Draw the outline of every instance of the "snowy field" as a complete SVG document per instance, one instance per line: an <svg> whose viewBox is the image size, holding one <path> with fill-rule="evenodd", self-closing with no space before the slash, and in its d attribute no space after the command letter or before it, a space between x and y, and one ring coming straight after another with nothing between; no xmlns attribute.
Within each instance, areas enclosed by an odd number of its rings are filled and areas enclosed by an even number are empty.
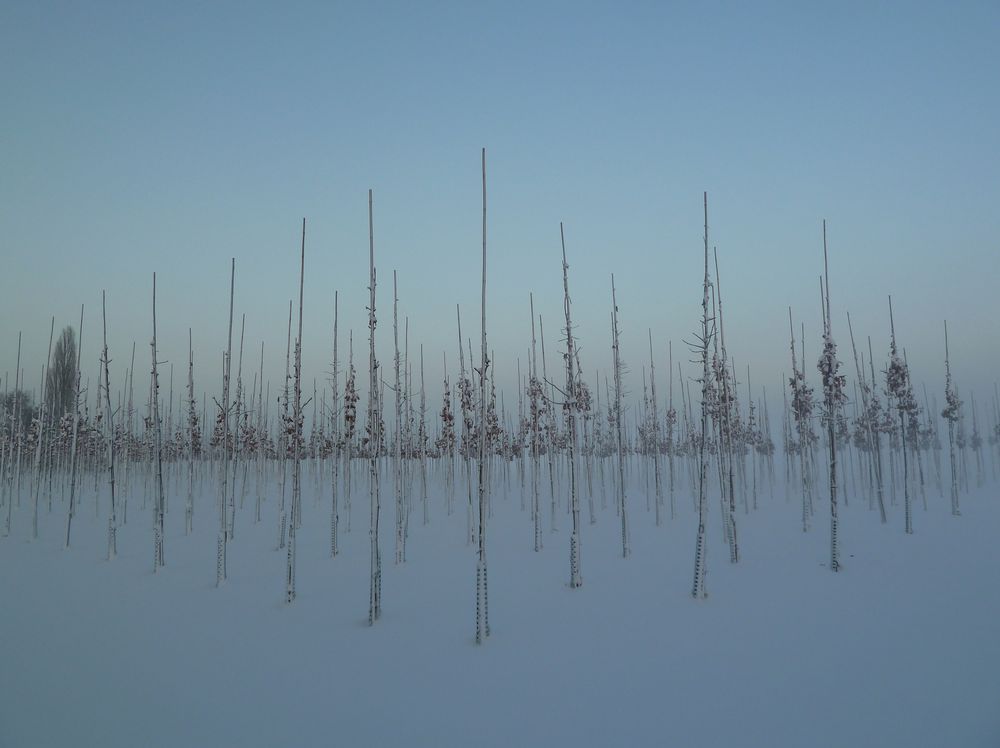
<svg viewBox="0 0 1000 748"><path fill-rule="evenodd" d="M329 557L329 489L306 479L298 552L296 601L283 603L285 554L276 551L277 511L272 487L259 524L253 523L253 486L236 520L226 585L215 587L217 514L209 478L196 505L194 534L183 535L183 502L171 485L164 568L154 576L151 518L134 489L116 560L104 561L107 522L105 485L97 515L92 477L83 497L71 550L64 549L65 507L42 508L39 540L31 542L31 505L23 494L9 538L0 539L0 639L0 746L149 746L831 746L983 747L1000 745L1000 544L1000 501L994 483L962 496L962 517L952 518L948 501L929 486L927 512L916 502L913 536L903 535L901 495L886 526L857 494L841 507L842 572L830 573L827 504L818 498L811 532L802 533L798 494L761 488L759 510L738 514L742 561L731 566L713 497L706 601L690 597L696 518L688 486L677 491L677 517L657 528L646 506L644 477L636 471L629 496L632 556L623 560L612 496L591 525L583 502L582 588L570 589L565 501L554 533L545 514L543 551L534 553L530 514L522 510L516 468L508 486L495 486L489 536L491 637L480 647L474 643L475 550L466 543L465 505L447 515L440 480L431 480L429 525L422 525L416 485L406 564L393 565L392 481L383 482L383 615L374 627L367 626L369 555L367 482L356 478L351 532L342 510L341 555Z"/></svg>

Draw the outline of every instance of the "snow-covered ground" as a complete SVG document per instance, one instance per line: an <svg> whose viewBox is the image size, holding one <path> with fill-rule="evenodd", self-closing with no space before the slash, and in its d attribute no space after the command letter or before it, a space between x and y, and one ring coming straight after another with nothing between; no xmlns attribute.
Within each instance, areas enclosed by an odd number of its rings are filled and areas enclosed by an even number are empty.
<svg viewBox="0 0 1000 748"><path fill-rule="evenodd" d="M71 550L64 550L65 508L42 509L39 541L31 542L31 509L24 496L10 536L0 541L0 746L144 746L704 746L1000 746L1000 498L994 484L962 496L962 517L952 518L948 501L929 489L926 513L917 501L914 536L903 535L902 506L893 506L887 526L855 495L841 511L842 572L828 571L828 504L818 499L811 532L802 533L798 498L762 488L759 511L738 515L742 562L731 566L713 497L706 600L691 599L695 517L689 488L677 491L678 517L657 528L646 508L644 479L638 474L629 494L632 556L624 561L612 498L590 526L584 497L581 589L568 588L568 518L563 505L554 534L545 513L544 550L533 553L530 514L522 511L515 469L508 490L497 486L489 535L491 636L482 647L474 644L475 552L466 542L465 505L446 515L440 481L431 481L431 522L425 526L415 503L406 564L394 566L392 484L383 482L383 616L368 627L368 484L356 481L351 533L342 511L341 555L329 557L329 498L316 503L317 486L307 479L294 604L283 603L285 554L276 550L276 501L269 496L260 525L252 522L253 487L237 520L226 585L215 588L217 515L209 479L197 505L193 535L183 535L183 500L173 493L167 520L166 567L154 576L151 518L135 494L114 562L105 561L106 496L96 517L92 485L85 491Z"/></svg>

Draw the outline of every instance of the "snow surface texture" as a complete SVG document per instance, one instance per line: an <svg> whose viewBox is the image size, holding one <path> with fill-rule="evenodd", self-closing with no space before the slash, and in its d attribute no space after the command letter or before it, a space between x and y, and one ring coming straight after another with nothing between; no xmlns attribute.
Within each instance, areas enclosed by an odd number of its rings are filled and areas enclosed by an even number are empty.
<svg viewBox="0 0 1000 748"><path fill-rule="evenodd" d="M629 496L633 555L623 561L611 490L596 525L583 524L582 589L568 588L568 520L563 500L558 533L545 528L543 552L534 553L531 513L522 511L515 468L508 491L496 485L489 536L491 636L482 647L474 645L475 547L466 544L466 511L461 494L446 516L440 479L431 480L431 523L421 526L416 481L406 564L392 565L392 489L383 501L383 616L368 628L368 483L356 476L351 533L341 509L341 556L329 557L329 478L320 503L312 476L305 481L295 603L283 604L285 552L276 552L277 508L272 490L260 524L252 524L253 487L237 517L226 585L214 587L218 519L210 477L196 506L194 534L183 535L183 501L172 479L165 549L166 567L154 576L150 505L141 512L141 488L130 497L129 524L119 531L119 558L105 562L107 488L101 485L100 516L95 516L93 480L84 490L71 550L64 550L65 505L42 515L39 541L30 542L31 502L23 494L10 537L0 540L0 746L431 746L851 746L1000 746L1000 595L998 591L1000 506L994 485L963 496L961 518L951 517L949 502L928 486L929 511L915 510L915 535L903 534L901 496L885 525L854 492L840 510L843 571L829 572L828 506L817 497L812 532L802 533L799 495L770 497L763 487L758 511L739 515L743 559L730 565L713 491L706 601L690 598L696 518L689 488L677 491L678 517L655 528L639 469Z"/></svg>

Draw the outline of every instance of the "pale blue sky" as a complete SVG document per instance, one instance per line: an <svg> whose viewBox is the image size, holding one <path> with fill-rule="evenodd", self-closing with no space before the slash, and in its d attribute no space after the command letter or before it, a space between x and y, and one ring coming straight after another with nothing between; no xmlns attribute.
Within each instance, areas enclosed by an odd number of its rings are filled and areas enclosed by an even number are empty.
<svg viewBox="0 0 1000 748"><path fill-rule="evenodd" d="M188 326L194 326L199 386L217 388L225 339L229 257L237 257L237 314L247 313L248 368L254 368L261 339L270 352L265 368L275 387L282 368L288 299L296 293L299 221L308 218L304 357L307 377L322 375L329 357L333 289L340 289L343 325L353 327L363 359L367 269L367 188L375 189L381 352L388 363L392 269L399 270L401 312L411 317L411 344L423 342L436 394L442 349L455 360L454 305L461 302L469 336L477 335L480 231L479 148L488 148L490 204L490 333L504 380L529 344L528 292L534 290L553 368L561 307L559 220L565 221L576 319L587 371L607 368L611 272L617 276L626 357L637 389L651 325L664 377L667 340L690 338L700 308L701 191L709 191L711 242L719 248L730 352L777 396L779 372L788 371L787 306L806 324L810 375L818 352L821 219L828 219L835 334L852 373L844 311L884 354L888 335L887 294L894 294L898 334L919 380L938 388L943 375L941 319L949 318L958 385L992 389L1000 359L997 341L1000 215L1000 4L982 3L358 3L9 3L0 7L0 253L0 372L13 371L18 329L24 331L28 384L40 377L50 317L73 325L86 303L84 366L96 376L100 290L108 289L110 344L120 373L135 339L139 367L149 368L149 281L158 272L162 356L184 366Z"/></svg>

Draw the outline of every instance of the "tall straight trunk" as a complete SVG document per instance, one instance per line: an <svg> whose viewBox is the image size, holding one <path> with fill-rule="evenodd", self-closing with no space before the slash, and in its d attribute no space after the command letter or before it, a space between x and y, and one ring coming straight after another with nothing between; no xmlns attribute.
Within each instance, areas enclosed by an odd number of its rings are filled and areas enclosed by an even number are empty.
<svg viewBox="0 0 1000 748"><path fill-rule="evenodd" d="M403 465L402 444L403 434L402 421L403 417L400 369L401 365L398 330L398 297L396 272L393 270L393 314L394 364L395 419L394 434L393 465L396 531L395 536L395 564L405 562L405 534L404 529L406 508L404 503L403 480Z"/></svg>
<svg viewBox="0 0 1000 748"><path fill-rule="evenodd" d="M105 414L109 436L107 448L108 470L108 476L110 492L110 505L108 531L107 557L109 561L116 557L117 549L116 537L117 531L117 510L115 476L115 461L116 453L114 419L110 396L110 387L109 360L106 330L106 313L105 294L102 289L102 331L103 342L101 362L105 381Z"/></svg>
<svg viewBox="0 0 1000 748"><path fill-rule="evenodd" d="M286 358L285 381L282 400L281 428L277 444L280 455L279 532L278 550L285 548L285 543L288 520L288 514L286 502L286 491L290 417L289 407L291 396L290 388L291 374L291 331L293 308L293 303L290 299L286 344Z"/></svg>
<svg viewBox="0 0 1000 748"><path fill-rule="evenodd" d="M582 584L580 564L581 545L580 530L580 512L579 499L576 482L576 444L577 438L576 429L577 393L576 354L571 317L571 302L568 287L568 265L566 255L563 224L560 222L560 235L562 250L562 263L564 294L565 329L567 350L566 355L566 408L568 437L567 442L568 448L570 494L570 504L572 519L572 531L570 539L570 588L579 588Z"/></svg>
<svg viewBox="0 0 1000 748"><path fill-rule="evenodd" d="M658 527L661 523L661 507L663 503L659 455L661 442L659 434L659 417L655 383L655 363L653 353L651 328L648 332L650 353L650 390L652 413L651 412L655 498L655 522Z"/></svg>
<svg viewBox="0 0 1000 748"><path fill-rule="evenodd" d="M223 383L222 402L220 406L220 417L223 425L222 434L223 456L220 474L219 514L220 526L217 542L216 585L220 586L227 578L228 570L228 545L230 538L227 516L229 469L231 456L230 441L230 393L231 371L232 333L234 297L235 258L231 259L231 279L227 347L223 362Z"/></svg>
<svg viewBox="0 0 1000 748"><path fill-rule="evenodd" d="M375 353L376 307L376 275L374 259L373 206L372 189L368 193L370 250L369 303L369 359L370 387L368 409L370 492L371 515L370 520L370 590L369 625L373 625L380 617L381 609L381 561L379 545L379 530L380 508L378 462L380 438L379 387L377 364Z"/></svg>
<svg viewBox="0 0 1000 748"><path fill-rule="evenodd" d="M740 559L736 518L735 489L733 470L734 449L733 442L735 393L731 387L728 369L728 354L725 342L721 287L721 281L717 256L714 252L716 297L718 306L718 340L721 350L721 359L719 367L720 381L720 414L719 418L720 432L719 451L720 461L724 466L721 475L723 499L728 498L726 517L726 535L729 545L731 563L737 563Z"/></svg>
<svg viewBox="0 0 1000 748"><path fill-rule="evenodd" d="M865 434L869 453L870 469L876 484L875 489L879 507L881 521L884 525L887 521L882 485L881 462L875 458L879 448L877 432L871 417L871 395L862 366L859 362L850 315L848 312L847 316L856 370L861 389L862 408L865 415L863 419Z"/></svg>
<svg viewBox="0 0 1000 748"><path fill-rule="evenodd" d="M15 500L14 489L14 453L20 454L19 445L21 439L19 426L21 421L21 399L18 395L21 375L20 365L22 334L19 330L15 373L14 394L10 434L10 452L7 457L7 464L3 476L3 485L0 489L6 493L7 501L7 510L5 522L4 537L8 536L11 528L12 514L12 508Z"/></svg>
<svg viewBox="0 0 1000 748"><path fill-rule="evenodd" d="M446 513L449 517L453 511L454 488L455 478L455 452L454 411L447 365L446 351L442 351L442 357L444 376L443 380L441 443L445 460L445 495Z"/></svg>
<svg viewBox="0 0 1000 748"><path fill-rule="evenodd" d="M422 513L422 523L425 525L429 523L429 515L427 481L427 449L426 444L427 440L426 427L426 401L424 371L423 346L421 343L420 348L420 420L418 436L418 445L420 466Z"/></svg>
<svg viewBox="0 0 1000 748"><path fill-rule="evenodd" d="M554 453L556 440L555 427L555 418L551 408L546 408L546 424L544 433L550 489L551 517L551 532L557 532L557 508L554 475L555 471L554 460ZM543 322L539 315L539 332L542 357L543 384L548 383ZM550 404L552 398L546 398Z"/></svg>
<svg viewBox="0 0 1000 748"><path fill-rule="evenodd" d="M39 493L42 480L42 445L45 433L45 418L47 407L47 396L48 374L51 361L51 353L54 330L54 317L52 317L50 328L50 336L48 352L46 363L43 373L41 388L41 395L39 403L38 421L39 425L36 447L35 466L35 481L33 491L33 540L38 538L38 513Z"/></svg>
<svg viewBox="0 0 1000 748"><path fill-rule="evenodd" d="M128 379L128 399L125 428L126 434L126 444L134 444L135 425L134 418L135 413L134 404L134 377L136 344L133 340ZM123 474L122 511L122 524L127 526L130 466L133 460L127 447L125 453L125 462Z"/></svg>
<svg viewBox="0 0 1000 748"><path fill-rule="evenodd" d="M159 409L158 354L156 332L156 277L154 272L153 279L153 300L152 304L153 318L152 361L151 394L151 411L154 433L154 489L155 493L154 512L154 572L164 565L164 525L165 503L162 461L162 439Z"/></svg>
<svg viewBox="0 0 1000 748"><path fill-rule="evenodd" d="M698 448L698 526L696 540L694 579L692 594L695 599L708 597L705 582L706 570L705 566L706 546L708 459L706 444L708 435L710 379L711 374L708 354L711 338L709 328L709 303L708 231L707 192L704 196L704 252L703 311L699 346L702 360L701 438Z"/></svg>
<svg viewBox="0 0 1000 748"><path fill-rule="evenodd" d="M950 468L950 490L951 510L952 516L960 516L958 484L958 471L955 447L955 426L960 417L961 399L960 401L952 383L947 326L946 320L944 324L945 338L946 389L945 387L946 407L942 414L948 423Z"/></svg>
<svg viewBox="0 0 1000 748"><path fill-rule="evenodd" d="M756 447L759 442L759 431L755 417L755 407L752 392L750 368L748 363L747 371L748 415L748 425L749 437L746 442L750 457L752 472L753 508L756 512L758 508L757 473L757 451Z"/></svg>
<svg viewBox="0 0 1000 748"><path fill-rule="evenodd" d="M533 527L534 551L539 552L542 548L541 512L539 488L539 472L540 462L539 457L541 433L540 428L541 408L543 407L544 393L537 377L537 354L535 332L535 319L533 303L533 294L529 294L529 302L531 318L532 342L530 368L529 395L529 407L531 415L532 445L531 449L532 463L532 497L531 508Z"/></svg>
<svg viewBox="0 0 1000 748"><path fill-rule="evenodd" d="M303 411L301 397L301 354L303 314L304 266L305 232L306 221L303 217L300 262L300 277L298 327L295 346L294 377L293 437L292 494L292 517L288 527L288 538L286 564L286 590L285 597L286 603L291 603L296 597L296 541L297 529L301 523L301 453L303 429Z"/></svg>
<svg viewBox="0 0 1000 748"><path fill-rule="evenodd" d="M11 528L12 508L15 499L13 491L13 464L15 443L20 441L19 433L20 415L20 400L18 396L20 379L20 366L22 334L19 330L15 373L14 394L10 433L10 453L7 458L7 468L2 476L4 485L0 487L0 491L7 491L7 510L5 522L4 537L8 536Z"/></svg>
<svg viewBox="0 0 1000 748"><path fill-rule="evenodd" d="M196 453L199 449L198 439L200 440L194 394L194 373L192 332L189 327L189 356L188 379L188 411L187 415L188 437L188 486L185 510L185 535L193 532L194 493Z"/></svg>
<svg viewBox="0 0 1000 748"><path fill-rule="evenodd" d="M330 425L331 431L330 439L333 445L332 458L331 501L330 550L331 557L335 557L339 551L338 542L339 520L338 491L338 479L340 456L338 418L339 405L338 360L338 292L335 290L334 301L333 355L332 368L332 416Z"/></svg>
<svg viewBox="0 0 1000 748"><path fill-rule="evenodd" d="M257 431L256 478L255 524L261 521L261 510L263 487L262 489L263 477L266 463L265 458L265 441L267 433L266 422L266 414L270 399L269 394L269 381L265 387L263 372L264 350L264 341L261 341L261 350L259 364L259 386L257 406L256 427Z"/></svg>
<svg viewBox="0 0 1000 748"><path fill-rule="evenodd" d="M809 519L811 512L811 483L809 475L809 425L806 419L795 407L795 403L798 399L798 389L804 386L804 373L800 374L797 367L795 342L791 308L789 308L789 318L792 362L793 412L798 440L798 448L802 489L802 512L801 516L803 532L807 532L809 528ZM805 365L803 355L803 367Z"/></svg>
<svg viewBox="0 0 1000 748"><path fill-rule="evenodd" d="M346 374L344 408L343 454L344 468L344 494L345 510L347 514L347 532L350 533L352 526L352 467L354 437L357 425L357 409L356 404L358 397L356 386L356 371L353 365L353 330L349 330L348 368Z"/></svg>
<svg viewBox="0 0 1000 748"><path fill-rule="evenodd" d="M628 558L630 554L630 540L627 516L626 481L625 472L625 452L623 415L624 405L623 401L624 395L622 383L623 364L621 360L618 319L618 311L614 278L612 273L612 299L613 303L612 316L614 384L615 391L614 418L615 428L619 506L621 526L622 558Z"/></svg>
<svg viewBox="0 0 1000 748"><path fill-rule="evenodd" d="M908 368L903 360L899 358L895 335L891 295L889 299L890 325L891 338L890 343L890 362L887 374L887 387L890 397L895 398L895 406L899 412L901 441L901 448L903 463L904 511L904 528L906 534L913 534L911 501L909 487L906 423L906 416L915 407L910 386Z"/></svg>
<svg viewBox="0 0 1000 748"><path fill-rule="evenodd" d="M668 374L669 378L668 395L668 427L666 435L666 439L668 462L668 471L669 475L668 482L670 518L674 520L676 516L675 503L675 445L674 430L677 424L676 412L673 403L673 376L672 341L668 341Z"/></svg>
<svg viewBox="0 0 1000 748"><path fill-rule="evenodd" d="M488 494L487 477L487 438L488 434L487 409L487 370L489 362L488 357L486 323L486 293L487 283L486 260L487 245L486 198L486 155L484 147L482 153L483 235L482 256L481 327L480 409L479 459L478 464L478 488L479 510L477 578L476 625L476 643L481 644L490 634L488 611L488 582L486 548L486 515Z"/></svg>
<svg viewBox="0 0 1000 748"><path fill-rule="evenodd" d="M232 477L227 500L228 504L226 522L226 530L229 542L234 540L237 479L241 449L241 437L243 418L243 403L244 395L242 381L242 367L245 325L245 314L242 315L237 373L235 403L235 419L231 427L232 441L233 445L231 451L231 471ZM227 401L226 406L228 411L230 405Z"/></svg>
<svg viewBox="0 0 1000 748"><path fill-rule="evenodd" d="M830 567L833 572L840 571L838 527L838 501L836 431L836 418L844 399L843 392L843 378L839 374L839 362L836 357L836 347L832 334L832 324L829 295L829 284L826 224L824 219L823 226L824 278L823 288L825 296L821 296L824 322L824 348L818 367L822 375L824 390L824 418L826 422L829 454L829 466L831 537Z"/></svg>
<svg viewBox="0 0 1000 748"><path fill-rule="evenodd" d="M472 424L471 381L465 376L465 361L461 329L460 308L456 305L460 370L459 387L460 406L462 414L462 454L464 471L466 476L467 500L467 544L471 544L475 536L473 513L473 500L471 476L471 450ZM470 360L470 366L474 365Z"/></svg>
<svg viewBox="0 0 1000 748"><path fill-rule="evenodd" d="M70 497L67 524L66 547L70 545L72 523L76 508L76 475L78 460L77 451L80 410L80 386L81 382L80 359L82 352L82 333L84 308L81 304L80 329L78 338L77 359L74 392L74 412L73 416L70 458ZM155 273L154 276L154 327L153 348L154 364L153 368L155 381L156 362L155 357ZM33 536L37 538L37 502L35 508L35 519L33 527ZM161 539L158 552L158 558L162 557L162 539ZM158 479L162 482L162 473L158 470ZM158 562L162 564L162 560Z"/></svg>

